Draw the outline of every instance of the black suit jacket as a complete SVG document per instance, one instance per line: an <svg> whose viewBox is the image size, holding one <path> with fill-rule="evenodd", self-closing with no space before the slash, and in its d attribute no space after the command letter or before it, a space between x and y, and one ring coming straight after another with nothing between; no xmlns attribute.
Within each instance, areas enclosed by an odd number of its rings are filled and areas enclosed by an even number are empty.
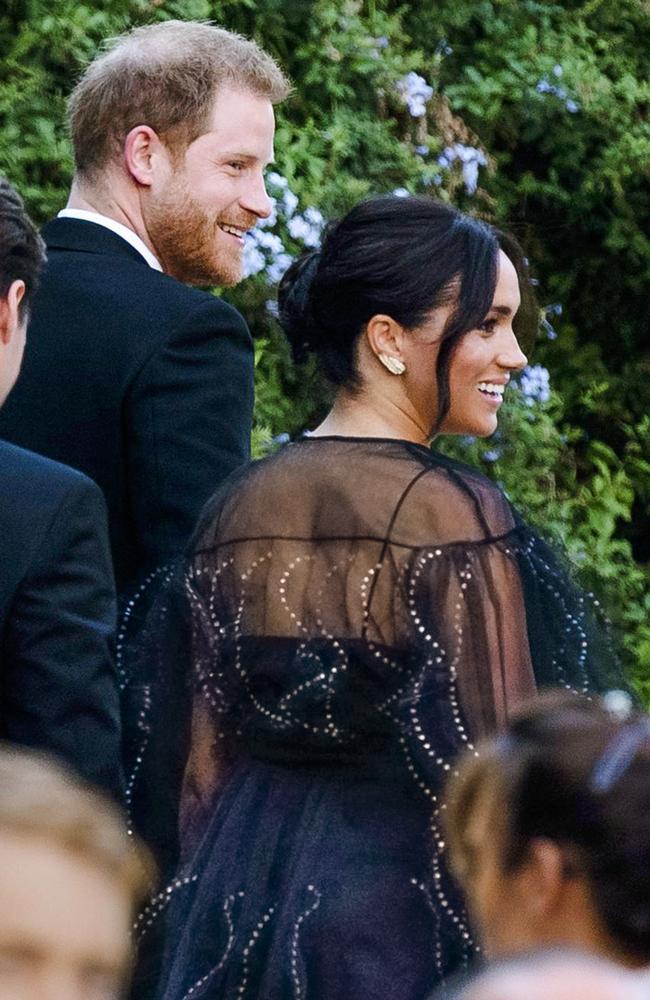
<svg viewBox="0 0 650 1000"><path fill-rule="evenodd" d="M0 413L0 437L82 470L100 485L107 500L111 541L118 591L125 591L137 578L182 550L203 504L222 480L248 458L253 399L253 345L245 322L236 310L210 293L187 286L149 267L137 250L110 230L92 222L61 218L46 224L43 234L48 246L48 266L34 305L23 368L17 384Z"/></svg>
<svg viewBox="0 0 650 1000"><path fill-rule="evenodd" d="M0 441L0 738L53 753L73 766L83 777L120 798L122 791L118 690L113 655L115 620L115 594L103 497L95 484L76 471Z"/></svg>

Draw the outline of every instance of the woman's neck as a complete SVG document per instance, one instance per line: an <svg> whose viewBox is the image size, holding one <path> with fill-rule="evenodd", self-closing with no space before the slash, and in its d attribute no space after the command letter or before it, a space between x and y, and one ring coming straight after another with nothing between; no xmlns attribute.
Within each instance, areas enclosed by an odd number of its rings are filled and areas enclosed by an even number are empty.
<svg viewBox="0 0 650 1000"><path fill-rule="evenodd" d="M420 444L428 444L430 440L430 433L419 425L414 415L390 399L370 400L362 395L353 397L349 393L339 392L332 408L321 424L312 432L314 436L331 436L381 438L394 438L407 440Z"/></svg>

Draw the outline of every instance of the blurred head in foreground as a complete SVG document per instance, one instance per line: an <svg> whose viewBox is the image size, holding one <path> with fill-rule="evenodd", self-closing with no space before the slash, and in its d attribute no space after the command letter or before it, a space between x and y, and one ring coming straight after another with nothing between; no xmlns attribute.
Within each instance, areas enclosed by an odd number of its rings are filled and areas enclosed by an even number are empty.
<svg viewBox="0 0 650 1000"><path fill-rule="evenodd" d="M128 835L121 815L112 804L57 766L27 752L0 747L0 1000L117 1000L127 984L131 961L130 931L136 906L140 904L153 874L148 858Z"/></svg>
<svg viewBox="0 0 650 1000"><path fill-rule="evenodd" d="M559 951L534 954L498 963L464 982L451 992L444 992L444 1000L647 1000L647 984L643 983L641 976L603 959L579 953Z"/></svg>
<svg viewBox="0 0 650 1000"><path fill-rule="evenodd" d="M630 710L623 693L613 692L600 702L560 691L546 695L515 715L504 733L486 741L461 761L457 775L448 788L447 827L452 867L467 893L469 905L488 954L492 957L553 945L581 948L636 968L650 964L650 717Z"/></svg>

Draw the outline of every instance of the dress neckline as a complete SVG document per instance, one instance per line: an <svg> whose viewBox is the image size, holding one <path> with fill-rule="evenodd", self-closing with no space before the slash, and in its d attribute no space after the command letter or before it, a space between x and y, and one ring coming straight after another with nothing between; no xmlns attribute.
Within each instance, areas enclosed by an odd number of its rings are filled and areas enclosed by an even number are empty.
<svg viewBox="0 0 650 1000"><path fill-rule="evenodd" d="M381 444L398 444L417 448L431 454L432 450L429 446L417 443L408 439L388 437L335 435L316 435L306 434L290 443L297 444L316 441L321 442L342 442L346 443Z"/></svg>

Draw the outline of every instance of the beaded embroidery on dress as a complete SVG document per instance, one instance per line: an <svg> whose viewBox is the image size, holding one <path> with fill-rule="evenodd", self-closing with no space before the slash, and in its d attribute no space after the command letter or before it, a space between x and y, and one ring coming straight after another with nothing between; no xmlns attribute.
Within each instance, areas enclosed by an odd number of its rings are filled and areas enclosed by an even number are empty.
<svg viewBox="0 0 650 1000"><path fill-rule="evenodd" d="M468 963L476 951L461 896L447 872L440 823L440 789L459 749L506 720L512 707L543 683L585 690L601 685L612 656L592 624L590 607L548 548L521 520L500 491L479 473L417 445L386 439L307 438L234 475L204 511L172 599L160 600L149 621L150 676L131 786L136 826L158 846L165 865L174 852L164 834L180 799L180 853L174 878L140 917L143 959L135 996L160 1000L422 1000L450 972Z"/></svg>

